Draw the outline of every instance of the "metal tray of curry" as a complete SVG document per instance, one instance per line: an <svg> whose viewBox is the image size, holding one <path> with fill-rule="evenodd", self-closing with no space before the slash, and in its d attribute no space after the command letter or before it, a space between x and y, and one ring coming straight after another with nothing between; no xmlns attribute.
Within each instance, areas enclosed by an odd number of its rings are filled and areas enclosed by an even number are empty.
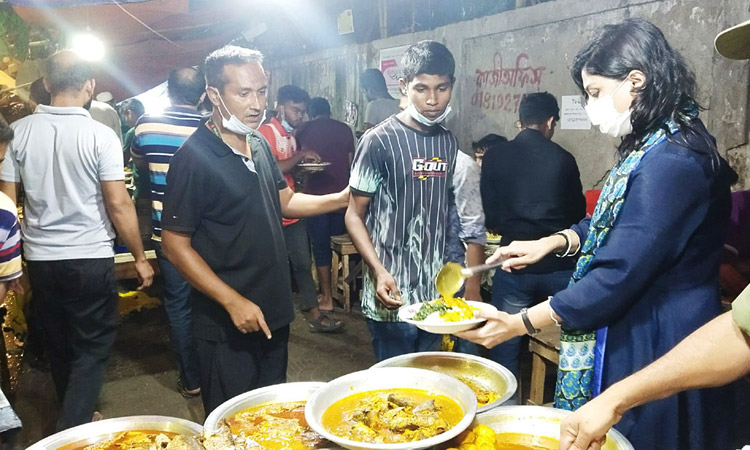
<svg viewBox="0 0 750 450"><path fill-rule="evenodd" d="M307 400L320 388L327 384L323 382L292 382L264 387L236 396L222 404L209 414L204 424L204 439L212 439L211 447L226 449L231 448L253 448L297 450L326 449L340 449L313 431L307 424L304 414Z"/></svg>
<svg viewBox="0 0 750 450"><path fill-rule="evenodd" d="M431 370L451 376L463 382L473 390L478 400L478 414L488 411L503 404L515 394L517 389L517 381L513 374L503 366L488 359L477 356L462 353L440 352L422 352L402 355L387 359L376 364L372 368L389 367L410 367Z"/></svg>
<svg viewBox="0 0 750 450"><path fill-rule="evenodd" d="M196 423L178 418L162 416L131 416L103 420L85 424L64 430L46 438L30 446L26 450L79 450L95 444L101 444L93 447L103 449L116 448L106 444L129 432L129 439L141 441L148 436L156 436L161 435L169 440L168 444L160 443L168 447L158 447L173 450L194 450L200 448L197 442L194 438L202 432L203 427ZM127 448L149 448L133 446ZM180 439L175 439L178 435Z"/></svg>
<svg viewBox="0 0 750 450"><path fill-rule="evenodd" d="M548 407L516 405L518 406L502 406L482 414L478 414L469 429L474 429L479 425L486 425L496 432L495 450L522 450L557 450L561 421L571 412ZM605 450L633 450L633 446L629 442L622 434L613 429L607 435L607 441L601 448ZM457 447L462 443L460 441L451 443Z"/></svg>

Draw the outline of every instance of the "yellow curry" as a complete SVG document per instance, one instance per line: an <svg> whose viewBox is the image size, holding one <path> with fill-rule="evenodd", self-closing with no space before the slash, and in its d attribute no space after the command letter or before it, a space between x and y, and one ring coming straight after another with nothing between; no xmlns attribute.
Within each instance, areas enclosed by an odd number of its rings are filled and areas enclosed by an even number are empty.
<svg viewBox="0 0 750 450"><path fill-rule="evenodd" d="M371 443L401 443L418 441L438 435L452 428L462 420L464 413L462 409L456 402L445 396L431 393L425 390L415 389L397 388L393 389L372 391L355 394L338 401L329 407L324 413L321 420L323 426L331 433L353 441Z"/></svg>
<svg viewBox="0 0 750 450"><path fill-rule="evenodd" d="M327 442L324 438L312 430L306 422L304 415L305 401L298 402L272 403L248 408L234 415L227 421L233 434L244 439L249 439L266 449L311 450Z"/></svg>
<svg viewBox="0 0 750 450"><path fill-rule="evenodd" d="M472 430L464 433L456 439L459 443L458 447L452 447L446 450L556 450L558 447L558 441L552 438L518 433L497 433L491 428L485 425L478 425Z"/></svg>
<svg viewBox="0 0 750 450"><path fill-rule="evenodd" d="M132 430L117 433L112 437L106 436L80 441L60 447L56 450L110 450L133 449L164 448L169 444L171 440L178 436L178 433L167 432L155 430ZM92 440L97 442L91 444Z"/></svg>

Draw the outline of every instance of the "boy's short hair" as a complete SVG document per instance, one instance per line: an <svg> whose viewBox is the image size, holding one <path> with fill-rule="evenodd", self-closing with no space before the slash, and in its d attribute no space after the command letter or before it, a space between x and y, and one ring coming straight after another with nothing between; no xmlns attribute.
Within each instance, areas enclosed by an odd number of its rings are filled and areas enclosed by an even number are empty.
<svg viewBox="0 0 750 450"><path fill-rule="evenodd" d="M402 58L401 67L402 78L408 83L421 74L448 76L452 82L455 80L455 61L453 56L449 50L442 44L436 41L428 40L423 40L409 47Z"/></svg>

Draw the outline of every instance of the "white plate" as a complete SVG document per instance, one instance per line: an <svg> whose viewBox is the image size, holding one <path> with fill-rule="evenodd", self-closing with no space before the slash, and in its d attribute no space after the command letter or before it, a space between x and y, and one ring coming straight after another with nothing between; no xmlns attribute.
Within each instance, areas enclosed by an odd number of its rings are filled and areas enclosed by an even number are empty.
<svg viewBox="0 0 750 450"><path fill-rule="evenodd" d="M305 168L324 168L332 164L329 162L322 162L320 163L301 163L297 164L298 167Z"/></svg>
<svg viewBox="0 0 750 450"><path fill-rule="evenodd" d="M436 334L451 334L472 329L477 327L487 320L483 318L476 318L454 322L446 322L440 319L438 313L433 313L423 320L412 320L424 303L418 303L402 307L399 311L398 316L401 321L414 325L425 331ZM487 312L496 312L497 310L493 305L486 303L474 301L465 301L469 305Z"/></svg>

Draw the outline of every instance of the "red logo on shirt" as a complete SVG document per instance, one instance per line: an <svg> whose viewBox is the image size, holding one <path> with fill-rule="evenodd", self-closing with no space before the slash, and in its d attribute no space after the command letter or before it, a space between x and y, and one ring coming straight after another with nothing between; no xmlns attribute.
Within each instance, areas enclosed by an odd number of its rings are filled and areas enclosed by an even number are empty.
<svg viewBox="0 0 750 450"><path fill-rule="evenodd" d="M424 158L416 158L412 160L412 167L413 177L418 178L422 180L426 180L431 177L445 177L448 169L448 162L443 160L438 157L434 157L428 160Z"/></svg>

